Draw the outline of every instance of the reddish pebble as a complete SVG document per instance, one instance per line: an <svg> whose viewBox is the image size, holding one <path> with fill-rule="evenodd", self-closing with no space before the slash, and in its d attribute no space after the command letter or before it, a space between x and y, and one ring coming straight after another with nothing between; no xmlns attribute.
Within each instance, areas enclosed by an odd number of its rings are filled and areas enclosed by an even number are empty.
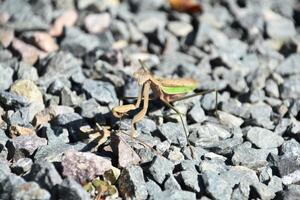
<svg viewBox="0 0 300 200"><path fill-rule="evenodd" d="M14 31L12 29L8 28L0 28L0 43L1 43L3 47L7 48L11 43L14 38Z"/></svg>
<svg viewBox="0 0 300 200"><path fill-rule="evenodd" d="M24 62L33 65L38 59L39 58L44 58L47 54L44 52L31 45L27 44L24 42L16 38L14 38L12 44L13 49L17 51L17 52L21 54L22 60Z"/></svg>
<svg viewBox="0 0 300 200"><path fill-rule="evenodd" d="M52 52L57 50L58 48L58 46L53 39L50 34L49 34L45 32L36 32L34 33L33 34L33 38L36 45L37 46L41 49L47 52Z"/></svg>
<svg viewBox="0 0 300 200"><path fill-rule="evenodd" d="M8 13L4 12L0 12L0 25L6 24L10 17L10 15Z"/></svg>
<svg viewBox="0 0 300 200"><path fill-rule="evenodd" d="M64 27L70 27L74 25L75 24L78 17L78 15L76 11L72 10L69 10L65 12L60 16L56 19L52 27L50 28L49 33L51 36L55 36L56 37L61 35Z"/></svg>

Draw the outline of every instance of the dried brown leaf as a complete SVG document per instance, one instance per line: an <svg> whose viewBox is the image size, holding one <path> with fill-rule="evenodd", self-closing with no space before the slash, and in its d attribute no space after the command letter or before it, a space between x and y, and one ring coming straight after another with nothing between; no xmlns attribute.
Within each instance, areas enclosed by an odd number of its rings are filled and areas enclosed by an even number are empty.
<svg viewBox="0 0 300 200"><path fill-rule="evenodd" d="M202 9L201 5L193 0L169 0L170 5L172 9L173 9L180 12L193 13L201 12L202 10Z"/></svg>

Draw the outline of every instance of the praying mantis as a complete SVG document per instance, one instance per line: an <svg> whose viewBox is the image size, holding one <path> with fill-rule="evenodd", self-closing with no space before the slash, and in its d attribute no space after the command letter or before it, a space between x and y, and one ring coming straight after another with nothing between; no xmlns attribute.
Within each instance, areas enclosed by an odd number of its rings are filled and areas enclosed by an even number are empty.
<svg viewBox="0 0 300 200"><path fill-rule="evenodd" d="M143 106L141 110L133 117L131 124L131 129L130 134L132 138L136 136L135 124L144 118L148 109L150 88L152 90L154 95L154 99L159 99L168 107L175 111L179 116L187 139L188 137L188 132L183 120L182 115L171 103L177 101L189 98L194 96L201 95L215 91L216 90L209 90L193 94L189 96L184 96L189 92L191 92L197 88L198 82L190 78L180 78L176 79L162 78L155 78L140 59L141 69L137 70L133 75L134 78L137 82L140 88L137 100L134 104L130 104L117 106L112 109L112 114L117 118L121 118L128 112L139 108L143 98Z"/></svg>

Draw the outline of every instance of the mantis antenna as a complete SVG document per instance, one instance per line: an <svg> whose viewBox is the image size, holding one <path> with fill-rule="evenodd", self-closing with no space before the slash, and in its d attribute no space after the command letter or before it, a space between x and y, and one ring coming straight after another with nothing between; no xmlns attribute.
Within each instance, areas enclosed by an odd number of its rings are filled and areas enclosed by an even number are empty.
<svg viewBox="0 0 300 200"><path fill-rule="evenodd" d="M149 72L148 68L146 67L145 62L140 59L138 59L139 62L141 66L145 71Z"/></svg>

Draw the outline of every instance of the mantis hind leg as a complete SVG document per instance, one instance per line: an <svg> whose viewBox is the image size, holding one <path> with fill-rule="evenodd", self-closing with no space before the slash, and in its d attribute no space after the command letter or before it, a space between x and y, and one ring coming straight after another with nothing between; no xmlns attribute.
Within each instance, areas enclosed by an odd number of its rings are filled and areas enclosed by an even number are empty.
<svg viewBox="0 0 300 200"><path fill-rule="evenodd" d="M176 112L179 116L184 130L186 137L188 143L188 132L183 120L182 115L178 110L167 101L166 100L162 100L163 103L168 107Z"/></svg>
<svg viewBox="0 0 300 200"><path fill-rule="evenodd" d="M191 153L193 159L194 157L194 151L191 146L188 139L188 132L187 128L184 123L182 116L182 115L175 107L171 105L168 101L162 100L163 103L168 107L175 111L179 116L184 130L188 146L189 146Z"/></svg>
<svg viewBox="0 0 300 200"><path fill-rule="evenodd" d="M195 93L195 94L190 95L186 96L173 100L170 101L171 103L175 102L180 101L191 98L196 96L203 95L210 93L215 92L215 107L214 112L215 114L217 110L218 100L218 93L216 89L210 89L212 90L207 90Z"/></svg>
<svg viewBox="0 0 300 200"><path fill-rule="evenodd" d="M136 114L132 120L131 127L131 137L134 137L136 135L136 131L134 126L135 124L136 123L141 120L145 116L148 109L149 97L150 86L150 82L146 82L144 85L143 94L144 101L143 103L143 107L141 111L137 114Z"/></svg>

